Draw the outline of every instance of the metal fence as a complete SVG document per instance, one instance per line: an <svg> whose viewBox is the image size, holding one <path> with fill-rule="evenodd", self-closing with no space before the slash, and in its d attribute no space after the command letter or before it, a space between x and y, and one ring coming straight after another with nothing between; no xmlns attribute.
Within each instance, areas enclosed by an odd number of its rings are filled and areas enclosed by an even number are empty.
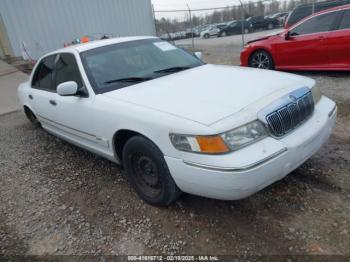
<svg viewBox="0 0 350 262"><path fill-rule="evenodd" d="M203 36L208 36L203 34L204 31L209 31L209 37L218 37L214 29L212 33L209 29L226 25L233 21L242 21L252 16L269 16L278 13L284 13L288 12L301 3L309 3L314 4L323 0L264 0L258 1L236 0L237 5L227 6L220 6L209 8L195 9L188 5L184 9L172 10L163 10L155 9L154 12L157 35L163 38L174 42L178 45L183 46L192 51L201 49ZM240 41L239 46L243 48L248 37L251 30L247 30L245 23L240 23L241 27L238 33ZM274 25L274 28L283 27L284 17L278 26ZM237 36L234 44L237 45ZM238 49L236 45L235 50Z"/></svg>

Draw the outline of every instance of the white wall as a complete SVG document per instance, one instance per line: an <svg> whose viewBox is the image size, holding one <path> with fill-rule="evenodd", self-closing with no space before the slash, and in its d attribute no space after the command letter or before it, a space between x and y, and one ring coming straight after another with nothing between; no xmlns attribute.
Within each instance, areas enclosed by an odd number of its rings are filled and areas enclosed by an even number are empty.
<svg viewBox="0 0 350 262"><path fill-rule="evenodd" d="M30 55L35 59L46 53L63 47L64 43L69 42L76 38L79 38L85 35L92 35L98 33L109 33L115 36L155 35L155 27L153 19L152 7L150 0L0 0L0 11L5 24L10 42L15 56L22 56L21 43L25 42Z"/></svg>

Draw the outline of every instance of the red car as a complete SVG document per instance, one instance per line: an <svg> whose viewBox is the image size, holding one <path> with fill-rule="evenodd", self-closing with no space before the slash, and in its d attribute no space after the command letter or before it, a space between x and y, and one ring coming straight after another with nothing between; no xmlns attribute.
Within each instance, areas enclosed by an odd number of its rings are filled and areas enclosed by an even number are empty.
<svg viewBox="0 0 350 262"><path fill-rule="evenodd" d="M269 36L249 42L245 48L241 53L241 65L246 66L265 69L290 70L350 70L350 5L345 5L320 12L306 18L277 35Z"/></svg>

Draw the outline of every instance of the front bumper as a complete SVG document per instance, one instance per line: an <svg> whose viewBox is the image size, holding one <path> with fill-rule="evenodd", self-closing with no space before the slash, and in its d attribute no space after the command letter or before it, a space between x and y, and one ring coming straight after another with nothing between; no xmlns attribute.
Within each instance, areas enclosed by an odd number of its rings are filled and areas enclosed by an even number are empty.
<svg viewBox="0 0 350 262"><path fill-rule="evenodd" d="M249 56L250 52L249 52L247 47L246 47L241 51L240 56L240 66L247 67L249 63Z"/></svg>
<svg viewBox="0 0 350 262"><path fill-rule="evenodd" d="M215 161L208 162L208 156L203 156L202 162L197 158L195 162L190 159L181 159L165 156L165 159L172 175L178 187L183 191L192 194L211 198L227 200L232 200L244 198L249 196L284 177L303 163L313 155L328 139L336 122L336 104L325 96L320 101L316 106L312 117L295 131L279 140L269 137L238 151L228 154L220 156L211 156Z"/></svg>

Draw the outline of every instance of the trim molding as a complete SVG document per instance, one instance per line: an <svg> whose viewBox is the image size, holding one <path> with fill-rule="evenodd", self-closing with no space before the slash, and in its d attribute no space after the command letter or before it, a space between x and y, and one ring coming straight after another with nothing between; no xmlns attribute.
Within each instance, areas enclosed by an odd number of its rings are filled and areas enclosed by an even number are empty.
<svg viewBox="0 0 350 262"><path fill-rule="evenodd" d="M241 167L221 167L213 166L202 164L200 164L188 161L183 161L185 164L194 167L206 169L215 171L228 172L241 172L248 171L257 167L271 160L284 153L288 151L287 147L282 149L269 156L249 165Z"/></svg>

